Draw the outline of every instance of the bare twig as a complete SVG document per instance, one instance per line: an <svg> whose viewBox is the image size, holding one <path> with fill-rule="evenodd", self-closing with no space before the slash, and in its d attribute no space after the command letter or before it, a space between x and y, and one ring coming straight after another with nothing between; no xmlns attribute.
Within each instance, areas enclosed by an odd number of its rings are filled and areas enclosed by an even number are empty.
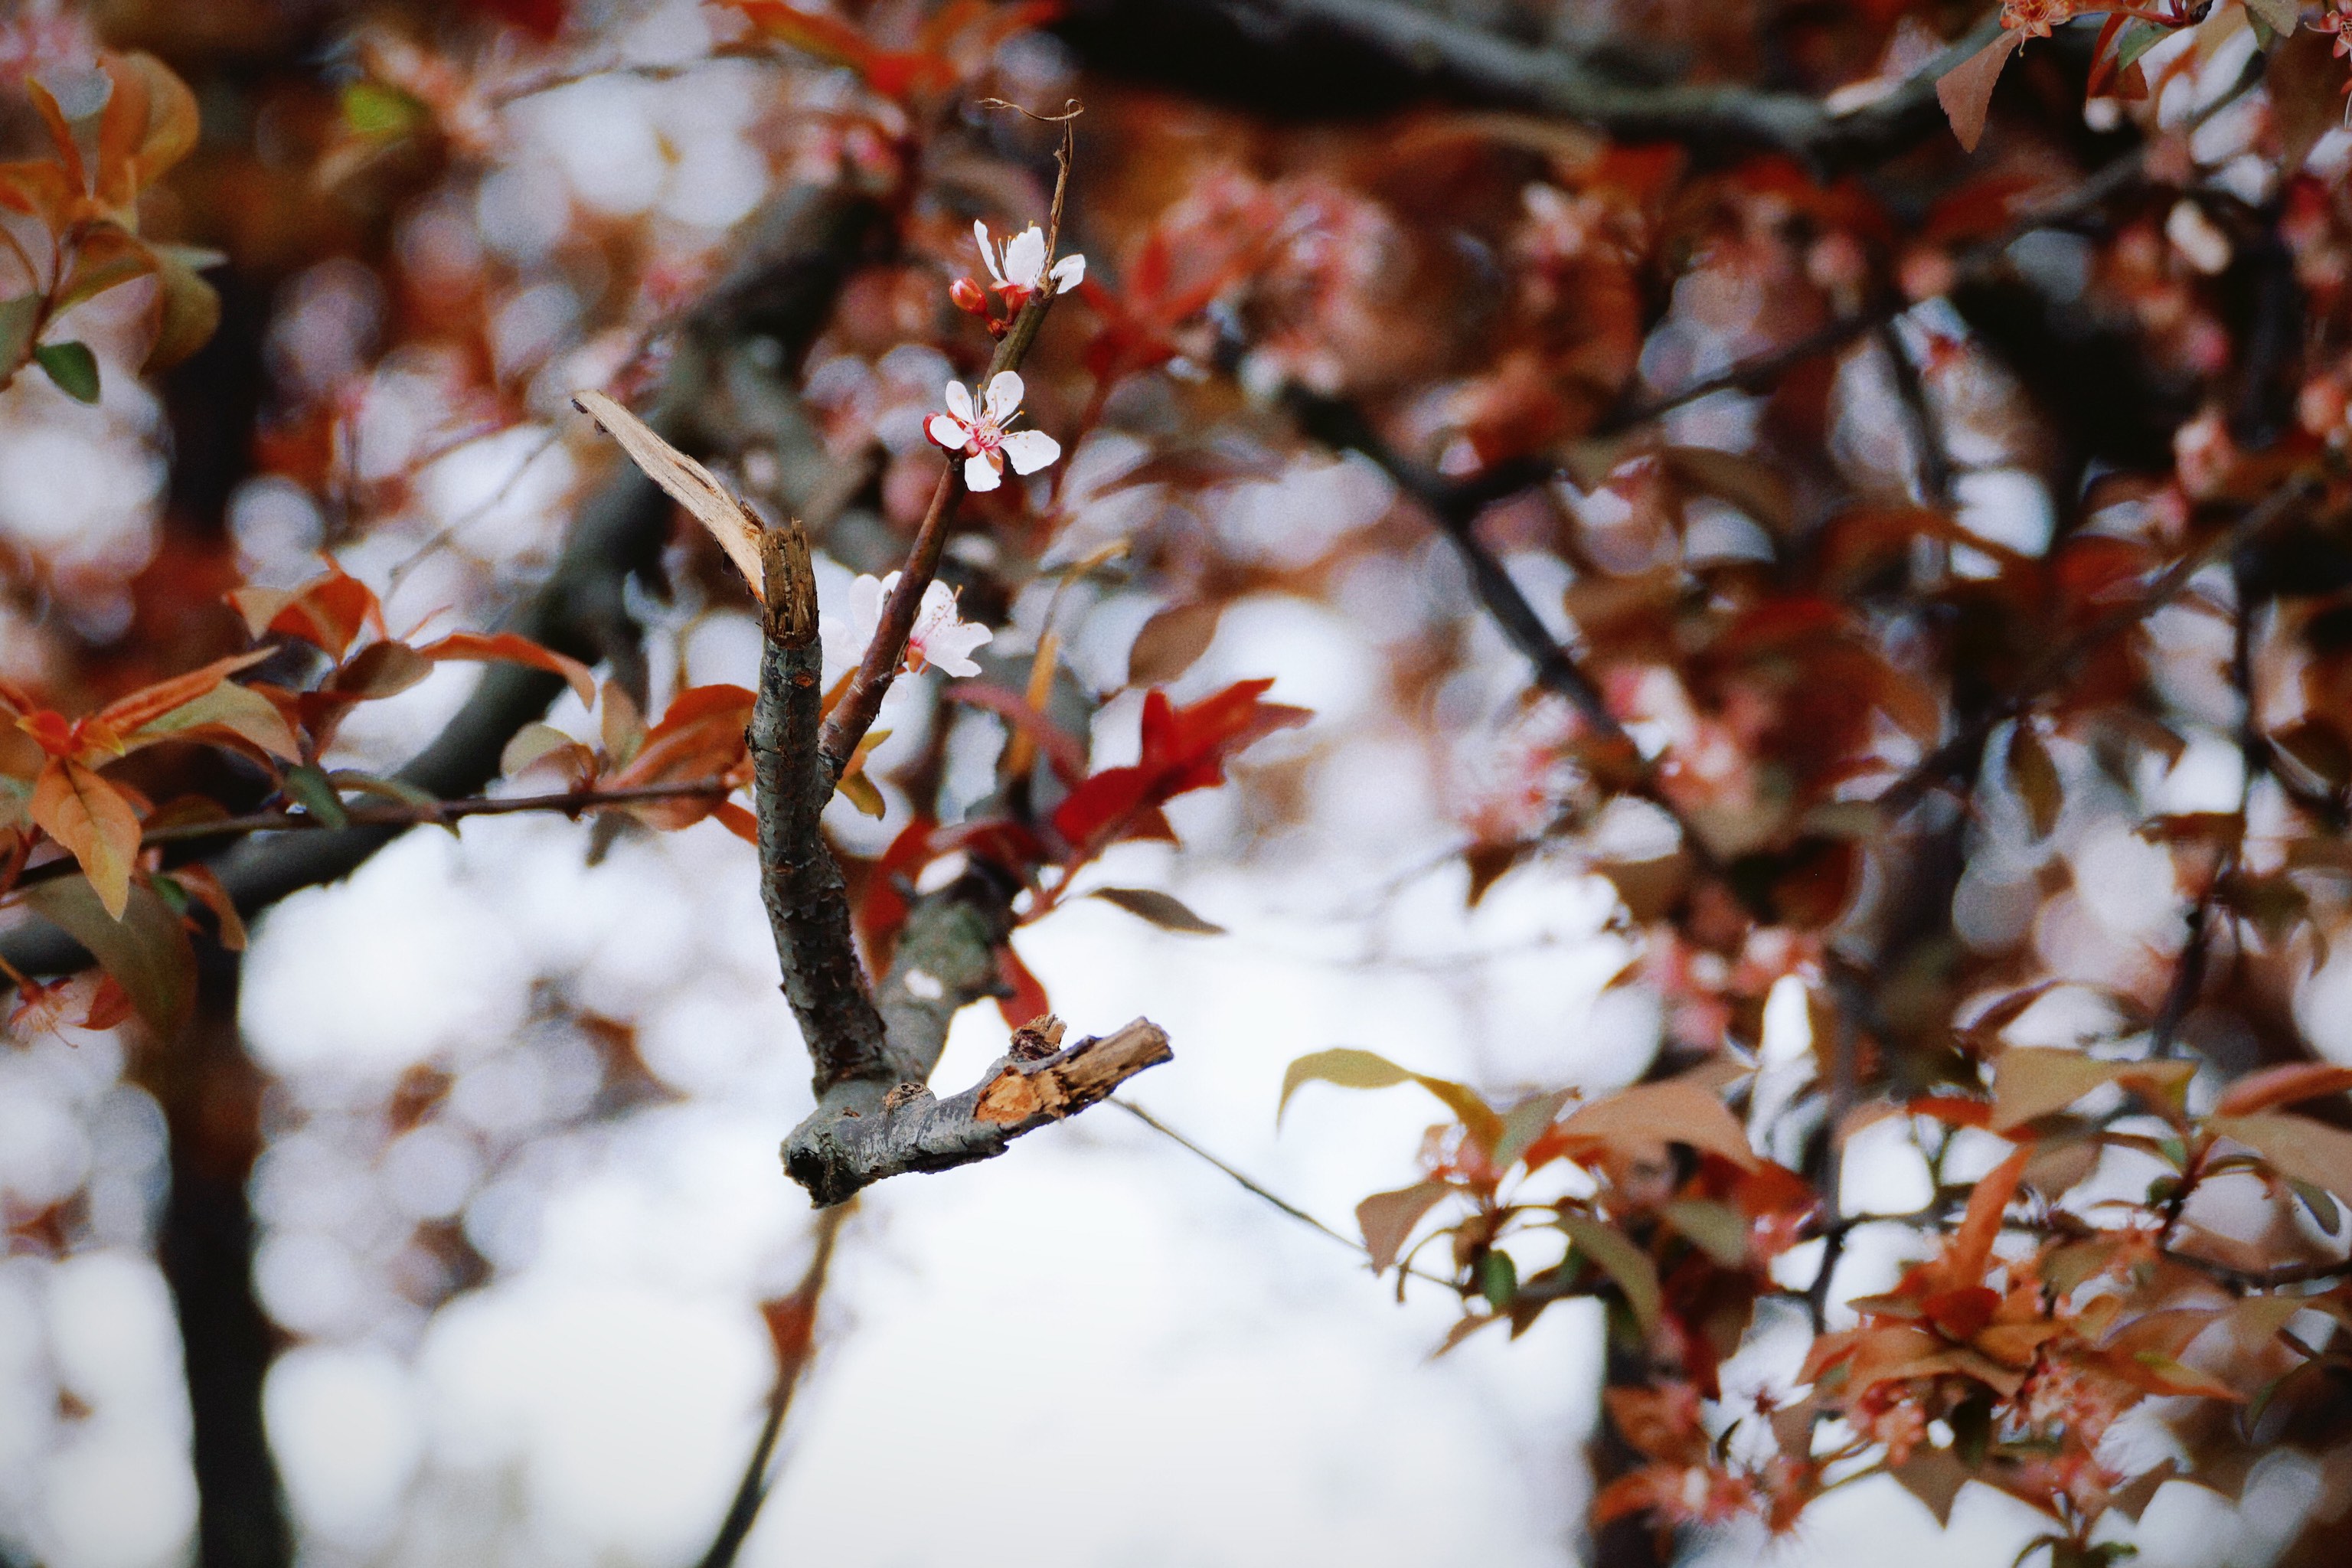
<svg viewBox="0 0 2352 1568"><path fill-rule="evenodd" d="M1493 500L1526 489L1531 476L1519 467L1498 470L1467 485L1452 485L1406 461L1375 433L1354 406L1294 390L1291 401L1304 428L1327 445L1360 450L1425 508L1463 557L1480 603L1517 650L1531 663L1537 685L1568 700L1633 779L1631 793L1660 810L1677 826L1685 850L1702 868L1719 873L1718 856L1697 826L1664 790L1654 762L1644 754L1609 708L1600 689L1570 651L1554 637L1497 557L1475 533L1476 518Z"/></svg>
<svg viewBox="0 0 2352 1568"><path fill-rule="evenodd" d="M779 1370L763 1425L730 1508L698 1568L731 1568L773 1483L770 1462L795 1393L813 1355L815 1316L826 1283L839 1230L855 1207L849 1204L820 1211L814 1223L814 1254L797 1286L787 1297L771 1306L772 1316L781 1316L784 1330L778 1334Z"/></svg>
<svg viewBox="0 0 2352 1568"><path fill-rule="evenodd" d="M935 576L962 483L960 468L950 453L895 588L883 606L877 627L844 695L824 725L820 746L836 778L871 726L899 668L925 592ZM1061 119L1063 138L1056 153L1058 172L1048 219L1045 263L1039 285L1014 317L978 385L981 397L997 374L1018 369L1051 307L1056 289L1049 275L1056 255L1074 153L1072 121L1077 111L1076 105Z"/></svg>
<svg viewBox="0 0 2352 1568"><path fill-rule="evenodd" d="M721 777L678 784L445 801L343 805L344 825L333 825L316 814L266 811L205 820L173 822L145 830L141 838L142 847L282 833L321 834L345 831L349 827L384 827L449 824L474 817L555 812L573 816L650 803L703 798L723 800L735 786ZM79 872L79 863L68 856L26 868L7 886L25 886Z"/></svg>

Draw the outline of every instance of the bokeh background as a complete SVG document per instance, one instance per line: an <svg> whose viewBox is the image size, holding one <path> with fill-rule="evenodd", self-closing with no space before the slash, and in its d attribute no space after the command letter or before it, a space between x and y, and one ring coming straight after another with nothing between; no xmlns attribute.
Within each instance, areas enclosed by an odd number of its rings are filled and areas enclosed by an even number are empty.
<svg viewBox="0 0 2352 1568"><path fill-rule="evenodd" d="M1344 1234L1361 1195L1407 1180L1428 1105L1310 1087L1276 1121L1285 1065L1339 1044L1489 1087L1632 1082L1658 1050L1661 1003L1617 979L1633 955L1608 884L1561 860L1522 863L1471 906L1464 841L1543 806L1551 709L1522 701L1526 666L1478 613L1457 560L1375 465L1268 438L1256 397L1294 380L1326 390L1423 377L1418 417L1437 458L1511 387L1423 363L1477 256L1434 257L1410 198L1459 176L1441 159L1378 184L1393 126L1289 124L1084 68L1070 42L1025 28L985 44L971 93L1086 106L1072 233L1108 277L1156 221L1184 260L1215 253L1255 200L1290 205L1276 320L1197 319L1171 371L1126 387L1052 479L1052 564L1146 541L1155 572L1105 566L1003 603L988 667L1014 686L1050 613L1078 683L1120 694L1138 633L1184 590L1222 607L1178 699L1262 675L1315 721L1252 750L1231 786L1171 806L1182 847L1123 846L1100 879L1171 890L1227 934L1181 936L1081 899L1015 939L1060 1014L1088 1033L1147 1016L1170 1031L1177 1059L1129 1086L1136 1103ZM263 1417L302 1563L689 1563L706 1550L752 1447L776 1365L763 1312L806 1265L811 1216L774 1152L810 1100L746 846L713 822L667 836L521 817L409 832L346 880L291 896L259 920L221 1025L245 1058L194 1112L250 1118L250 1292L262 1315ZM382 595L393 627L492 626L541 579L614 454L566 407L574 388L659 378L658 331L727 260L737 226L799 182L908 176L846 72L802 57L728 58L742 31L695 0L457 6L202 0L74 6L23 0L0 25L0 79L95 38L158 49L199 89L205 135L158 222L229 254L222 339L166 386L133 374L130 305L79 322L108 370L94 407L26 375L0 395L0 665L13 679L88 689L217 634L223 587L302 582L325 551ZM1601 1328L1590 1301L1434 1356L1458 1309L1446 1290L1393 1282L1148 1126L1108 1106L979 1167L885 1184L849 1220L747 1563L1554 1565L1581 1552ZM0 1555L52 1568L147 1568L193 1560L198 1508L183 1332L159 1249L172 1247L173 1154L153 1042L63 1025L0 1046ZM940 265L919 257L861 274L807 355L793 443L742 442L728 474L779 510L853 459L871 476L824 543L822 599L830 624L931 482L919 422L951 370L934 308ZM2041 1526L2017 1503L1972 1489L1948 1531L1885 1480L1831 1497L1791 1539L1703 1542L1694 1561L2003 1563ZM1690 270L1648 336L1594 329L1591 351L1664 390L1783 338L1804 300L1730 253ZM1946 405L1962 517L1981 537L2032 552L2051 531L2031 411L1990 362L1967 363ZM649 690L754 679L758 624L710 551L681 527L667 544L667 597L632 588ZM2081 895L2040 930L2054 963L2097 963L2168 921L2169 861L2086 806L2053 840ZM2283 1454L2232 1503L2181 1485L2161 1493L2136 1537L2150 1566L2263 1562L2313 1501L2314 1472ZM964 109L929 171L1003 224L1043 212L1048 133ZM1571 299L1607 297L1612 215L1549 195L1499 222L1509 244L1556 256ZM479 676L455 666L350 722L343 765L387 771L434 737ZM1838 367L1832 446L1851 470L1903 470L1883 349ZM1899 1137L1855 1153L1844 1181L1857 1207L1913 1207L1925 1167ZM986 793L1003 730L971 714L936 758L951 805ZM1088 395L1070 324L1031 383L1039 426L1070 431ZM1675 440L1737 450L1754 435L1762 400L1726 392L1675 414ZM877 777L919 762L939 714L931 687L894 693ZM2234 751L2216 740L2164 781L2175 810L2236 795ZM941 1074L961 1084L1004 1047L1004 1023L985 1006L960 1017ZM2349 1052L2344 956L2310 982L2304 1019L2323 1046ZM1620 495L1561 497L1633 564L1655 544ZM1528 527L1508 564L1554 622L1566 572ZM1134 754L1139 697L1107 700L1087 737L1097 766ZM1683 549L1752 552L1757 525L1724 505L1695 516ZM2183 121L2237 74L2227 53L2182 75L2158 111ZM880 822L833 808L845 847L877 854L907 820L898 786ZM2014 920L2024 863L1968 889L1988 930ZM2231 169L2255 129L2227 113L2197 132L2201 163ZM1802 997L1767 1012L1767 1058L1805 1054ZM1803 1342L1765 1331L1741 1377L1786 1380ZM2067 235L2038 236L2018 260L2062 278L2085 257ZM1633 26L1600 5L1534 9L1565 30ZM1862 1233L1852 1268L1894 1278L1902 1240ZM1968 330L1930 300L1901 320L1914 338ZM965 220L934 202L924 243L948 257ZM550 722L593 737L593 716L566 697ZM1836 285L1827 242L1788 263Z"/></svg>

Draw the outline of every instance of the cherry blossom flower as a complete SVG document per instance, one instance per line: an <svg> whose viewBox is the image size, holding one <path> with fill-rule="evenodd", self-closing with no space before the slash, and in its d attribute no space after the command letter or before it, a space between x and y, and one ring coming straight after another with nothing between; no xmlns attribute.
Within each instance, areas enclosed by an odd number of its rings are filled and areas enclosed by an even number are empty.
<svg viewBox="0 0 2352 1568"><path fill-rule="evenodd" d="M972 231L995 289L1014 310L1050 278L1055 294L1069 291L1083 279L1086 263L1083 255L1072 254L1055 262L1049 274L1046 269L1046 244L1042 229L1034 224L999 247L994 244L984 223L975 219Z"/></svg>
<svg viewBox="0 0 2352 1568"><path fill-rule="evenodd" d="M935 580L927 586L908 641L905 668L911 674L934 667L955 678L970 678L981 674L980 668L970 656L974 648L992 640L993 633L986 626L960 619L955 595L947 585ZM879 624L885 604L900 581L901 574L895 572L880 581L869 574L859 575L851 585L850 617L859 651L870 646Z"/></svg>
<svg viewBox="0 0 2352 1568"><path fill-rule="evenodd" d="M1034 430L1008 431L1005 427L1018 416L1025 387L1016 372L999 373L988 384L982 409L975 416L971 395L961 383L950 382L942 394L949 412L932 415L923 426L929 439L950 451L968 453L964 469L967 485L975 492L998 489L1007 459L1016 473L1027 476L1058 460L1062 449L1053 437Z"/></svg>

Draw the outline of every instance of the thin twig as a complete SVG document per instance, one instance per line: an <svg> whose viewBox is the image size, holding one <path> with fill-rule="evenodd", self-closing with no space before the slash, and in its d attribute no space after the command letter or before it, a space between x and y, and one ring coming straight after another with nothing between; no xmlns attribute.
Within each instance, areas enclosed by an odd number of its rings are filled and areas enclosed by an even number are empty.
<svg viewBox="0 0 2352 1568"><path fill-rule="evenodd" d="M885 604L875 632L845 693L824 723L819 747L836 778L873 723L900 666L925 593L934 577L952 521L953 504L962 487L961 466L950 453L896 587ZM1049 272L1055 259L1074 154L1074 109L1062 119L1062 142L1056 153L1058 172L1048 219L1045 260L1036 289L1014 317L977 389L982 399L997 374L1018 370L1057 292Z"/></svg>
<svg viewBox="0 0 2352 1568"><path fill-rule="evenodd" d="M827 1279L837 1235L856 1205L851 1203L819 1211L814 1228L814 1254L796 1288L776 1309L786 1315L793 1336L780 1343L778 1373L763 1426L728 1512L711 1545L700 1562L700 1568L730 1568L775 1481L769 1464L795 1392L813 1355L814 1318Z"/></svg>
<svg viewBox="0 0 2352 1568"><path fill-rule="evenodd" d="M1633 779L1630 793L1658 809L1676 825L1685 850L1702 869L1719 875L1720 858L1689 816L1666 792L1655 760L1645 755L1609 707L1600 688L1568 648L1554 637L1502 563L1475 533L1476 518L1492 500L1525 489L1530 478L1522 468L1502 469L1466 485L1453 485L1405 460L1382 440L1353 406L1294 390L1290 400L1302 426L1325 444L1360 451L1427 510L1464 558L1477 599L1514 647L1533 667L1536 684L1568 700L1605 746L1617 752Z"/></svg>
<svg viewBox="0 0 2352 1568"><path fill-rule="evenodd" d="M698 798L724 799L736 786L724 778L607 790L584 790L526 796L476 797L446 801L343 805L341 824L310 812L265 811L204 820L168 823L142 832L142 847L268 834L331 832L352 826L444 825L468 818L547 812L575 816L643 804ZM68 856L26 868L9 886L25 886L79 872L79 863Z"/></svg>
<svg viewBox="0 0 2352 1568"><path fill-rule="evenodd" d="M1362 1243L1329 1226L1306 1210L1286 1199L1128 1100L1114 1096L1108 1101L1222 1173L1248 1193L1311 1229L1369 1259L1371 1254ZM1407 1264L1402 1273L1459 1292L1459 1283Z"/></svg>

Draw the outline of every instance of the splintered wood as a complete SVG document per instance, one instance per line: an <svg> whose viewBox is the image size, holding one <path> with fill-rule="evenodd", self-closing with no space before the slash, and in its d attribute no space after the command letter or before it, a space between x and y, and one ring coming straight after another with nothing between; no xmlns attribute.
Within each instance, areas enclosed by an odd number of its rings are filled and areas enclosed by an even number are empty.
<svg viewBox="0 0 2352 1568"><path fill-rule="evenodd" d="M1126 1079L1173 1058L1165 1031L1139 1018L1108 1037L1087 1038L1056 1055L1031 1064L1009 1060L981 1093L972 1115L977 1121L1010 1127L1066 1117L1109 1096Z"/></svg>

